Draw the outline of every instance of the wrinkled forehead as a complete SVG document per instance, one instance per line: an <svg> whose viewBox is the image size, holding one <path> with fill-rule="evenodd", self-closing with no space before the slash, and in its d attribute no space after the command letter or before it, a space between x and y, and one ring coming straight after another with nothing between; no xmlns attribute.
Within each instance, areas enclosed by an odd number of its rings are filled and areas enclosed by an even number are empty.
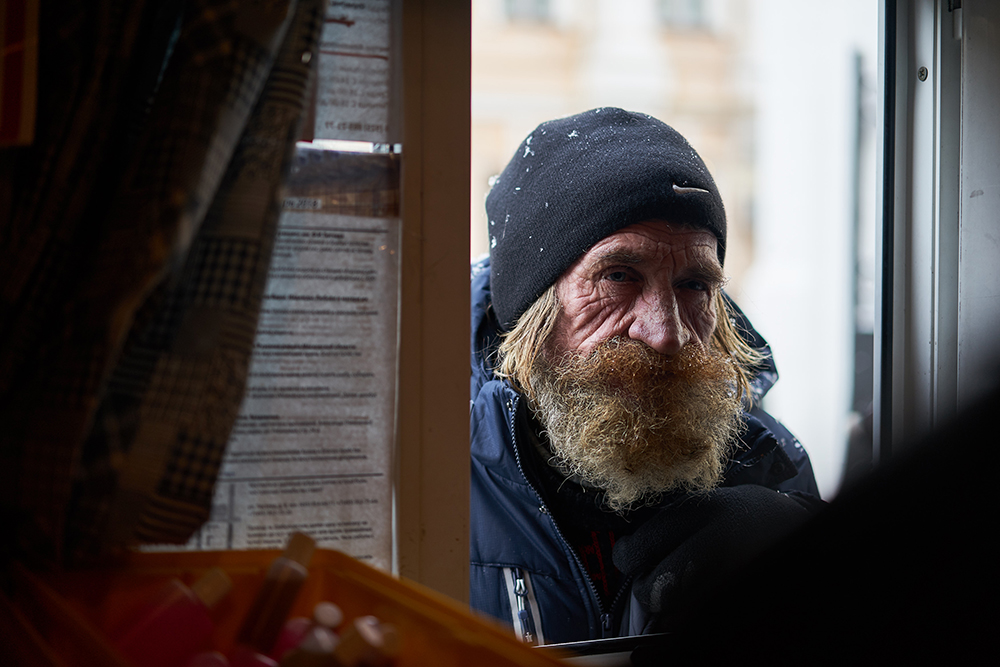
<svg viewBox="0 0 1000 667"><path fill-rule="evenodd" d="M696 226L680 223L674 223L657 219L652 219L633 224L611 233L593 245L574 262L572 266L577 266L583 261L595 261L605 257L620 258L628 264L633 255L636 262L648 255L654 256L681 253L690 255L700 263L709 263L722 270L717 257L717 237L710 231Z"/></svg>

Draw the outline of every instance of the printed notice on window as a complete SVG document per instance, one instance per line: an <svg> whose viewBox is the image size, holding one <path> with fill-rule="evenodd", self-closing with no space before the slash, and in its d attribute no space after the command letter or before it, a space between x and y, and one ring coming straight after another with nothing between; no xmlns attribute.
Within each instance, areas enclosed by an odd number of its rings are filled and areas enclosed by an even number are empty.
<svg viewBox="0 0 1000 667"><path fill-rule="evenodd" d="M391 0L328 1L321 39L314 135L316 139L349 140L389 143L389 121L391 74Z"/></svg>
<svg viewBox="0 0 1000 667"><path fill-rule="evenodd" d="M391 482L396 370L399 218L398 213L398 161L393 156L340 154L300 147L276 236L270 272L262 304L245 396L232 432L216 487L211 518L192 539L188 549L271 549L283 547L291 531L305 531L322 547L336 549L385 570L391 569Z"/></svg>

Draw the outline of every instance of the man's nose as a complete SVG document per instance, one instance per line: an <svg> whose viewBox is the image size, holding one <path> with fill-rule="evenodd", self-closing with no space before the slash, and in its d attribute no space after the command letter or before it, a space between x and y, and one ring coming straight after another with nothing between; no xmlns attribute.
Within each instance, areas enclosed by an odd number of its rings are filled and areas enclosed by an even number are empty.
<svg viewBox="0 0 1000 667"><path fill-rule="evenodd" d="M660 354L671 356L677 354L689 340L691 334L681 319L677 302L672 292L663 292L643 297L636 304L636 313L628 332L630 339L641 341Z"/></svg>

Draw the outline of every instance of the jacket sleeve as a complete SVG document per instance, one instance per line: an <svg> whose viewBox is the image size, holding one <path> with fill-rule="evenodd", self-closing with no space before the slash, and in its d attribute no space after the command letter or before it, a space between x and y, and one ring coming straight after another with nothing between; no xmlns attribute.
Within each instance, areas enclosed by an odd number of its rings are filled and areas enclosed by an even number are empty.
<svg viewBox="0 0 1000 667"><path fill-rule="evenodd" d="M779 421L759 407L755 407L750 410L750 415L758 420L771 432L781 448L794 465L797 473L773 487L777 490L784 492L802 492L819 498L820 494L808 453L790 431Z"/></svg>

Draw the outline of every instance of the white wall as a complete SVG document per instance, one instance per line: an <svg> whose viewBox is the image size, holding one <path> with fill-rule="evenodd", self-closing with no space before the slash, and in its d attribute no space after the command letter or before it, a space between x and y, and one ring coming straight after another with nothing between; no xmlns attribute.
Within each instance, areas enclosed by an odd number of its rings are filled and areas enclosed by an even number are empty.
<svg viewBox="0 0 1000 667"><path fill-rule="evenodd" d="M847 439L853 375L853 315L851 310L853 149L856 114L854 52L862 51L873 82L877 53L877 0L812 1L791 3L781 0L759 0L751 3L753 75L756 114L754 208L755 260L742 293L734 295L756 326L773 347L781 379L767 398L766 407L798 436L811 455L822 494L830 498L839 486Z"/></svg>

